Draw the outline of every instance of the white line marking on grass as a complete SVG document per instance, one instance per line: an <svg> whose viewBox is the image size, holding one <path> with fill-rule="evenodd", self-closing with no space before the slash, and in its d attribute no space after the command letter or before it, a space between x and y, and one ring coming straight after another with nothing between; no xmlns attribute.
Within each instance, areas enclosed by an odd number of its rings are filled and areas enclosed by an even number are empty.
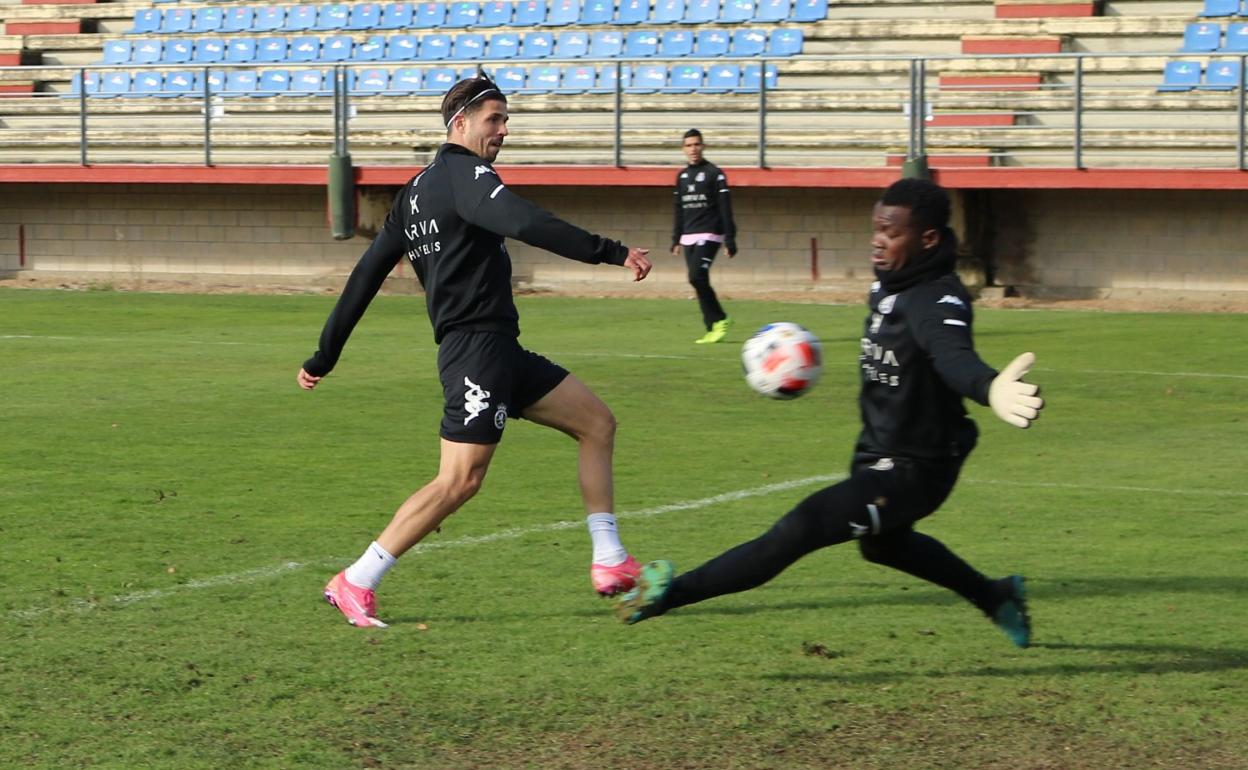
<svg viewBox="0 0 1248 770"><path fill-rule="evenodd" d="M964 480L965 483L1006 486L1082 490L1100 490L1130 492L1174 494L1188 496L1243 497L1248 497L1248 491L1207 489L1164 488L1122 485L1082 484L1051 482L1023 482L977 479L969 478Z"/></svg>
<svg viewBox="0 0 1248 770"><path fill-rule="evenodd" d="M288 562L275 566L257 568L241 572L191 580L169 588L148 590L113 596L96 601L77 599L59 607L42 607L11 611L11 617L27 620L57 609L67 609L77 612L85 612L104 607L120 607L188 591L251 583L276 577L312 566L330 566L342 563L344 559L326 560L310 563ZM703 508L721 503L736 501L821 483L827 483L844 478L844 473L815 476L724 493L709 497L619 513L616 518L646 518L679 511ZM437 541L420 543L411 550L421 551L477 545L523 537L532 534L557 531L586 526L583 519L505 530L482 536L468 536L442 542Z"/></svg>
<svg viewBox="0 0 1248 770"><path fill-rule="evenodd" d="M189 590L194 590L253 582L278 576L287 572L300 570L309 565L294 562L287 562L276 566L251 569L242 572L190 580L179 585L164 589L153 589L115 596L95 601L77 598L64 607L79 612L112 606L124 606L147 600L160 598ZM12 615L21 619L28 619L59 608L51 607L12 611Z"/></svg>

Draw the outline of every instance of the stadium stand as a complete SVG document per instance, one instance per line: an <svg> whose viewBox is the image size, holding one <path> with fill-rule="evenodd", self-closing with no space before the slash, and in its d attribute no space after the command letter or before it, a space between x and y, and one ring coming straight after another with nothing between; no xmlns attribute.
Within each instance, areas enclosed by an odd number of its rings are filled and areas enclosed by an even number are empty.
<svg viewBox="0 0 1248 770"><path fill-rule="evenodd" d="M906 145L909 60L887 55L927 56L928 144L979 162L1043 165L1068 156L1074 61L1057 55L1070 50L1100 51L1083 69L1088 147L1148 113L1155 126L1135 133L1171 147L1182 109L1225 110L1239 82L1232 54L1248 49L1248 29L1214 1L1175 8L1171 0L1139 0L1110 16L1005 18L1011 0L827 4L825 0L495 0L485 2L264 5L243 0L220 6L185 1L73 7L7 6L8 19L76 17L96 32L78 34L34 34L21 37L22 60L52 65L34 80L31 100L7 98L0 109L47 115L48 136L65 136L62 146L71 146L76 100L33 99L39 95L78 95L83 92L81 67L90 66L85 94L103 99L91 124L102 132L120 113L140 114L156 98L168 114L201 115L205 66L223 66L208 82L226 101L222 128L238 133L237 152L217 154L221 159L267 157L273 135L323 136L323 129L291 129L303 114L326 110L330 67L346 66L352 74L354 153L363 158L406 158L437 141L436 119L414 139L391 126L410 126L409 112L436 114L436 96L470 65L479 62L526 97L524 110L542 116L543 136L508 152L520 162L539 162L560 137L574 136L567 158L596 159L608 131L619 58L626 111L644 113L646 129L630 129L628 139L650 158L687 108L724 113L735 133L723 140L725 151L750 160L755 152L758 95L766 72L769 156L780 161L820 152L832 163L881 164ZM181 138L153 152L151 159L195 157L193 119ZM325 145L312 140L289 156L317 159ZM990 52L1031 54L1031 58L975 58ZM1159 51L1182 52L1182 60L1154 54ZM18 82L24 73L9 70L3 76ZM32 151L19 141L12 152ZM813 115L837 118L815 124Z"/></svg>

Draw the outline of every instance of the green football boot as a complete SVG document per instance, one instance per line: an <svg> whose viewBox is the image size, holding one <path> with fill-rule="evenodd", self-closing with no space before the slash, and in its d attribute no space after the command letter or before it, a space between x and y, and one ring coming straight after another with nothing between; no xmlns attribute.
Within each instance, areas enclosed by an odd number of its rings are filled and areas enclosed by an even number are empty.
<svg viewBox="0 0 1248 770"><path fill-rule="evenodd" d="M664 600L671 585L675 572L673 563L663 560L649 562L641 568L641 574L636 586L618 597L616 604L616 614L622 622L631 625L653 616L660 615L665 611Z"/></svg>

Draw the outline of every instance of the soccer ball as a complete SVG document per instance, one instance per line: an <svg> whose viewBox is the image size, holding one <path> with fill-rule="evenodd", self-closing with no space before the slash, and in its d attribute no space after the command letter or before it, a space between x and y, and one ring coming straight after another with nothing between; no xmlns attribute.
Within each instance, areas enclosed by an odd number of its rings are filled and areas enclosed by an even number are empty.
<svg viewBox="0 0 1248 770"><path fill-rule="evenodd" d="M796 323L778 322L763 326L743 344L742 357L745 378L750 387L762 395L777 399L792 399L808 391L819 380L822 370L821 342L809 331Z"/></svg>

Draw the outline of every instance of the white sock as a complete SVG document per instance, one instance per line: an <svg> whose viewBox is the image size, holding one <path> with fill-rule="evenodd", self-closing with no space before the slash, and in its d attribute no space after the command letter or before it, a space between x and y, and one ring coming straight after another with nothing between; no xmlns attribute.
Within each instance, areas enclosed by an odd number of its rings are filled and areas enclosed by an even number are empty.
<svg viewBox="0 0 1248 770"><path fill-rule="evenodd" d="M382 578L396 562L396 558L374 540L356 562L346 569L346 578L351 583L372 590L376 589Z"/></svg>
<svg viewBox="0 0 1248 770"><path fill-rule="evenodd" d="M593 546L592 562L604 566L615 566L625 561L628 554L619 539L615 517L609 512L591 514L587 516L587 523Z"/></svg>

